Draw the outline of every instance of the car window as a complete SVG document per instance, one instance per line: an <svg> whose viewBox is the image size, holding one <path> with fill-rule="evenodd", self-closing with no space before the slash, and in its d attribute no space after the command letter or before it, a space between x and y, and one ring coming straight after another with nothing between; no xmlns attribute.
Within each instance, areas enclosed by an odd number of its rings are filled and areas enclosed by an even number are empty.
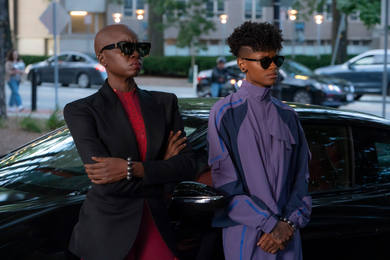
<svg viewBox="0 0 390 260"><path fill-rule="evenodd" d="M66 54L58 56L58 61L65 61L67 59L68 55L69 54ZM54 62L54 56L53 56L48 59L50 62Z"/></svg>
<svg viewBox="0 0 390 260"><path fill-rule="evenodd" d="M0 187L43 195L64 196L68 196L86 193L90 187L91 183L84 170L83 164L79 156L72 138L68 129L64 128L54 133L43 137L19 149L15 152L0 159Z"/></svg>
<svg viewBox="0 0 390 260"><path fill-rule="evenodd" d="M308 68L301 64L293 61L287 60L286 59L281 67L288 75L293 77L296 75L309 76L313 76L314 74L314 72Z"/></svg>
<svg viewBox="0 0 390 260"><path fill-rule="evenodd" d="M384 62L384 55L375 55L374 60L374 64L378 65L382 64L383 66ZM390 55L388 55L387 58L387 63L390 63Z"/></svg>
<svg viewBox="0 0 390 260"><path fill-rule="evenodd" d="M372 55L370 56L366 56L355 61L352 65L370 65L374 64L374 56Z"/></svg>
<svg viewBox="0 0 390 260"><path fill-rule="evenodd" d="M373 184L385 183L390 181L390 131L370 129L371 128L360 128L354 127L353 129L355 160L355 182L357 187Z"/></svg>
<svg viewBox="0 0 390 260"><path fill-rule="evenodd" d="M71 55L70 61L73 62L86 62L86 59L84 57L77 55Z"/></svg>
<svg viewBox="0 0 390 260"><path fill-rule="evenodd" d="M349 132L347 127L339 126L317 125L303 125L303 127L312 157L311 161L309 163L310 180L309 185L309 192L317 191L341 189L352 187L352 173L351 169L352 161L350 157L350 149Z"/></svg>

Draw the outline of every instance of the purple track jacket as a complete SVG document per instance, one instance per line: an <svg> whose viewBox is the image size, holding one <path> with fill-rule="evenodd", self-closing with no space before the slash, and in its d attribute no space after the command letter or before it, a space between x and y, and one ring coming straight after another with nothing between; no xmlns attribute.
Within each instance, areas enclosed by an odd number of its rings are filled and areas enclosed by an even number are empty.
<svg viewBox="0 0 390 260"><path fill-rule="evenodd" d="M211 166L213 185L226 194L228 204L226 208L217 213L213 221L213 227L223 227L223 241L226 260L273 259L302 259L302 253L299 229L305 226L309 221L311 210L311 198L308 192L309 169L308 165L311 155L297 113L289 106L270 95L270 89L253 85L244 80L239 91L220 100L214 105L210 112L208 128L208 141L209 165ZM297 227L294 238L283 251L279 251L275 254L266 253L256 245L263 232L270 233L282 216L294 222Z"/></svg>

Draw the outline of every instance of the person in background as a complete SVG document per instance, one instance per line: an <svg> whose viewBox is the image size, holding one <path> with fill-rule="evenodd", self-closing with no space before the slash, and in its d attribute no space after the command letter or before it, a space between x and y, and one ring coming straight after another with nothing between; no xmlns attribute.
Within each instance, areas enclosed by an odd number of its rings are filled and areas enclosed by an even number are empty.
<svg viewBox="0 0 390 260"><path fill-rule="evenodd" d="M19 87L22 77L24 73L25 64L21 59L16 49L10 49L7 54L5 66L5 78L11 90L11 93L9 101L9 111L14 112L17 110L20 111L24 110L24 105L23 107L21 98L19 94Z"/></svg>
<svg viewBox="0 0 390 260"><path fill-rule="evenodd" d="M150 43L140 42L136 33L125 25L117 24L105 27L96 34L94 45L96 55L100 64L106 68L108 76L105 82L98 92L90 96L67 104L64 109L64 117L69 128L92 185L81 208L78 222L74 228L69 247L70 251L84 260L147 260L151 259L174 260L179 254L165 201L166 185L186 180L194 180L196 173L196 160L185 134L182 120L179 111L177 98L174 94L154 91L146 91L138 88L134 78L140 74L144 58L148 55L151 47Z"/></svg>
<svg viewBox="0 0 390 260"><path fill-rule="evenodd" d="M212 69L211 82L211 96L214 97L218 97L221 89L223 85L226 81L227 79L227 75L231 73L225 68L226 59L223 57L218 57L216 61L217 65Z"/></svg>
<svg viewBox="0 0 390 260"><path fill-rule="evenodd" d="M257 23L248 21L236 28L228 39L231 53L237 57L237 64L246 77L238 91L216 102L210 112L208 127L208 150L213 186L226 194L227 202L226 208L216 213L213 222L213 227L223 227L223 246L226 260L283 260L302 260L301 240L299 230L309 222L311 210L311 198L308 192L309 170L308 163L311 156L297 113L289 106L270 95L271 86L276 82L279 67L283 64L284 58L278 54L282 48L282 31L268 23Z"/></svg>

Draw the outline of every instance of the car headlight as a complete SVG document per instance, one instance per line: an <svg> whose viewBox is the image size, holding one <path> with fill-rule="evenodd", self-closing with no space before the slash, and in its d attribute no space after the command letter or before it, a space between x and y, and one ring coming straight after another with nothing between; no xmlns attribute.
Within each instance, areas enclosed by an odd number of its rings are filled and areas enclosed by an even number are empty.
<svg viewBox="0 0 390 260"><path fill-rule="evenodd" d="M313 84L314 87L319 90L328 90L328 86L326 84L322 84L322 83L317 82Z"/></svg>

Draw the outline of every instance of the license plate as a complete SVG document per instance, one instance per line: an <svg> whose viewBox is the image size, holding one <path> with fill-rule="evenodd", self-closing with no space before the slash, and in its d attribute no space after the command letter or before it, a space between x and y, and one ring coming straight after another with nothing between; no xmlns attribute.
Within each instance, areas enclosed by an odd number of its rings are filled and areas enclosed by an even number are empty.
<svg viewBox="0 0 390 260"><path fill-rule="evenodd" d="M353 101L354 99L353 94L347 94L346 99L348 101Z"/></svg>

